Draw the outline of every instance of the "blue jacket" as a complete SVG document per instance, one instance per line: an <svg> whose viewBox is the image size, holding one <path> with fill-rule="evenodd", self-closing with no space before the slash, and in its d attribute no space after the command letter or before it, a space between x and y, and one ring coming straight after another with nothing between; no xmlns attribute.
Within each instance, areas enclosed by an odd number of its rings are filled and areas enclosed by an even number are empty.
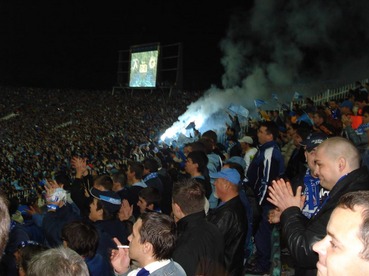
<svg viewBox="0 0 369 276"><path fill-rule="evenodd" d="M109 262L105 259L99 254L98 253L92 258L85 258L85 261L87 265L90 275L91 276L108 276L113 274L113 270Z"/></svg>
<svg viewBox="0 0 369 276"><path fill-rule="evenodd" d="M46 241L46 245L52 247L56 247L62 244L61 233L63 226L68 223L74 221L81 219L73 210L71 205L67 204L62 207L58 209L54 212L49 212L45 213L42 223L42 227Z"/></svg>
<svg viewBox="0 0 369 276"><path fill-rule="evenodd" d="M284 166L284 160L278 145L275 141L271 141L259 146L259 149L251 163L247 172L248 184L254 191L256 197L260 205L268 204L267 199L268 187L271 183L271 181L276 179L282 177L285 169Z"/></svg>

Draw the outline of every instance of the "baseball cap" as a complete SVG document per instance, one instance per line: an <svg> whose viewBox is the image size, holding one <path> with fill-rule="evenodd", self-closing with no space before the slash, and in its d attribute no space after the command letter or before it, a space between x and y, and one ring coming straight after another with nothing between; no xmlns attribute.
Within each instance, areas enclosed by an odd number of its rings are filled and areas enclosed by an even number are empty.
<svg viewBox="0 0 369 276"><path fill-rule="evenodd" d="M246 166L246 162L245 162L244 158L243 158L239 156L234 156L224 161L225 164L232 163L234 163L239 164L245 171Z"/></svg>
<svg viewBox="0 0 369 276"><path fill-rule="evenodd" d="M306 150L309 152L313 150L315 148L325 140L329 138L328 137L326 134L319 132L315 132L313 133L312 133L304 140L300 143L302 146L306 146Z"/></svg>
<svg viewBox="0 0 369 276"><path fill-rule="evenodd" d="M253 144L253 140L252 137L248 136L245 136L238 140L240 143L245 142L243 143Z"/></svg>
<svg viewBox="0 0 369 276"><path fill-rule="evenodd" d="M91 188L90 193L93 197L101 201L105 209L112 214L118 212L120 208L121 204L121 199L118 194L112 191L101 191L95 188Z"/></svg>
<svg viewBox="0 0 369 276"><path fill-rule="evenodd" d="M347 107L351 109L353 108L353 103L351 101L347 100L343 101L340 105L340 107Z"/></svg>
<svg viewBox="0 0 369 276"><path fill-rule="evenodd" d="M235 185L239 185L240 183L240 175L236 169L232 168L225 168L218 172L214 173L210 173L210 177L215 179L222 178L230 182Z"/></svg>

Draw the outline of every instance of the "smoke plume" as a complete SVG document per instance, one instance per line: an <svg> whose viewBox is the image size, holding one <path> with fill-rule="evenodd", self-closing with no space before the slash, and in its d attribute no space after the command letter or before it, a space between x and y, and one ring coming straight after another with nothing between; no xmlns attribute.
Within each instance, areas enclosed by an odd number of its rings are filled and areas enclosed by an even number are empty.
<svg viewBox="0 0 369 276"><path fill-rule="evenodd" d="M311 96L318 92L316 87L323 87L328 83L350 82L369 77L369 57L368 53L369 31L369 1L363 0L352 1L344 0L328 1L256 0L252 9L245 11L238 7L231 17L227 34L219 44L224 55L221 62L224 67L224 74L222 78L223 88L212 87L197 101L188 106L187 110L170 129L166 132L165 136L176 136L190 121L195 121L200 131L211 129L220 130L228 119L223 111L232 103L240 104L249 109L251 117L256 115L254 99L263 99L269 104L264 108L277 109L278 105L272 98L272 93L276 94L281 102L291 101L296 88L303 90L302 96Z"/></svg>

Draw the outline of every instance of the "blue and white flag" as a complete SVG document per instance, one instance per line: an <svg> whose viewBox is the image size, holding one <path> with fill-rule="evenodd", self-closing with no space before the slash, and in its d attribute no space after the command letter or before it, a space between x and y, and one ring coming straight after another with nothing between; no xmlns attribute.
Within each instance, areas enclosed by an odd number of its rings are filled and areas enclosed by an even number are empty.
<svg viewBox="0 0 369 276"><path fill-rule="evenodd" d="M277 94L273 93L272 94L272 98L277 101L279 100Z"/></svg>
<svg viewBox="0 0 369 276"><path fill-rule="evenodd" d="M295 91L293 99L294 98L296 100L302 100L303 98L303 97L300 93L296 92Z"/></svg>
<svg viewBox="0 0 369 276"><path fill-rule="evenodd" d="M242 116L246 118L249 116L249 110L242 106L243 105L238 105L232 104L227 108L236 114Z"/></svg>
<svg viewBox="0 0 369 276"><path fill-rule="evenodd" d="M254 102L256 108L259 108L260 106L265 104L266 102L263 100L259 99L255 99Z"/></svg>

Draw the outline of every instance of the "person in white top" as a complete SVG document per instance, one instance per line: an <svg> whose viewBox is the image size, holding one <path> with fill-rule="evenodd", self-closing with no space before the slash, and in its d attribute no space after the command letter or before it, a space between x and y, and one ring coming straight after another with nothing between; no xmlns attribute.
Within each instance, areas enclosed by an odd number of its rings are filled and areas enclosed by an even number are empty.
<svg viewBox="0 0 369 276"><path fill-rule="evenodd" d="M253 158L257 151L258 150L254 147L253 146L253 141L252 137L248 136L245 136L238 140L240 144L242 149L242 153L244 157L244 159L246 163L245 172L245 176L247 173L247 171L250 164Z"/></svg>

